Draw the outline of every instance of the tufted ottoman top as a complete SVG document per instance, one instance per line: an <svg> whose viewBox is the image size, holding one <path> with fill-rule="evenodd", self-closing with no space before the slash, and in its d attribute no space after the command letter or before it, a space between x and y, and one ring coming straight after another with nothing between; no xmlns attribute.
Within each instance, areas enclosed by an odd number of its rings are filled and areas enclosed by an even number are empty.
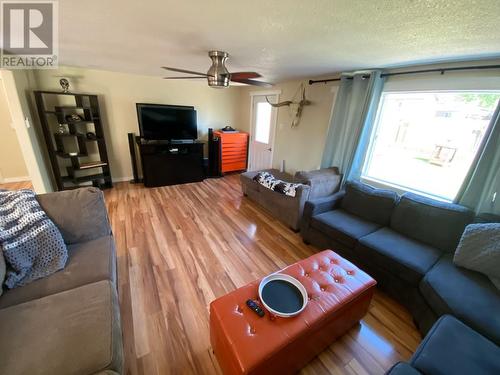
<svg viewBox="0 0 500 375"><path fill-rule="evenodd" d="M305 337L313 338L314 332L320 332L325 327L341 334L365 314L376 282L368 275L349 262L330 250L326 250L285 268L280 272L293 276L305 286L309 299L306 309L296 317L290 318L273 317L267 312L262 319L245 305L247 299L258 300L258 292L259 280L234 291L213 301L210 306L211 333L212 345L221 366L226 374L250 373L274 356L291 354L285 349ZM361 296L365 296L361 313L356 312L346 319L342 317L344 312L356 305ZM335 327L335 317L339 316L338 325L347 327ZM329 344L336 338L332 332ZM317 345L324 347L325 342ZM264 368L272 368L270 364Z"/></svg>

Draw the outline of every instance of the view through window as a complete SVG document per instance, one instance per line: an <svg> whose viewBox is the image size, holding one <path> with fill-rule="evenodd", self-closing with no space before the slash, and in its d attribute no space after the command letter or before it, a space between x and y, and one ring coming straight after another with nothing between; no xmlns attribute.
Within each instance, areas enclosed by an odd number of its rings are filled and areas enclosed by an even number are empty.
<svg viewBox="0 0 500 375"><path fill-rule="evenodd" d="M480 147L498 103L500 92L399 92L382 94L376 123L363 173L364 178L394 186L403 190L409 190L422 193L450 201L454 199Z"/></svg>
<svg viewBox="0 0 500 375"><path fill-rule="evenodd" d="M269 103L265 102L258 102L256 110L256 122L255 137L255 141L267 144L269 143L271 121L272 107Z"/></svg>

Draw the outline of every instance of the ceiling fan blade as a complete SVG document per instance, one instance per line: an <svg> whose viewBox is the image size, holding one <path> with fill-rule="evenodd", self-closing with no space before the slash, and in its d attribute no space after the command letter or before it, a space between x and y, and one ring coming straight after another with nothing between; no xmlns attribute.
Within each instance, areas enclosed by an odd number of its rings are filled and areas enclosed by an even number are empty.
<svg viewBox="0 0 500 375"><path fill-rule="evenodd" d="M175 68L169 67L162 67L162 68L167 70L176 72L192 74L206 77L209 76L205 73L196 72L188 70Z"/></svg>
<svg viewBox="0 0 500 375"><path fill-rule="evenodd" d="M272 84L265 82L248 79L231 79L231 81L242 83L249 85L260 86L265 87L269 87L273 86Z"/></svg>
<svg viewBox="0 0 500 375"><path fill-rule="evenodd" d="M234 79L247 79L258 78L262 76L259 73L255 72L235 72L231 73L231 78Z"/></svg>
<svg viewBox="0 0 500 375"><path fill-rule="evenodd" d="M163 79L206 79L206 77L202 76L189 76L185 77L163 77Z"/></svg>

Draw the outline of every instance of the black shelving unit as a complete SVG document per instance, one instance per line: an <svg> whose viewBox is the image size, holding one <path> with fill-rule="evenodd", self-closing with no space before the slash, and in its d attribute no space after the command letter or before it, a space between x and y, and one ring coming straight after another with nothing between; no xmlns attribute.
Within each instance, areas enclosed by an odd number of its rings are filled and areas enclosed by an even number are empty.
<svg viewBox="0 0 500 375"><path fill-rule="evenodd" d="M112 182L98 98L96 94L80 93L68 93L53 91L38 91L34 92L38 113L54 176L58 190L74 189L90 182L94 186L101 188L112 188ZM68 115L79 115L79 119L75 121L67 118ZM88 137L88 133L93 133L92 137ZM69 101L72 105L66 105Z"/></svg>

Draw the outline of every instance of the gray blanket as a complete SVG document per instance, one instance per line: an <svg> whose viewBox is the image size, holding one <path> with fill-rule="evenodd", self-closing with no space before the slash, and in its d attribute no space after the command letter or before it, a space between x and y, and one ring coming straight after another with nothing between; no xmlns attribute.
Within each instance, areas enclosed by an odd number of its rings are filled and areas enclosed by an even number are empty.
<svg viewBox="0 0 500 375"><path fill-rule="evenodd" d="M59 230L42 209L35 197L35 193L30 190L8 191L0 190L0 249L3 253L7 266L5 285L10 288L24 285L39 278L46 276L64 268L68 255L66 246Z"/></svg>
<svg viewBox="0 0 500 375"><path fill-rule="evenodd" d="M483 224L470 224L465 229L455 253L454 258L454 263L462 267L486 274L496 287L500 290L500 223L485 223Z"/></svg>

